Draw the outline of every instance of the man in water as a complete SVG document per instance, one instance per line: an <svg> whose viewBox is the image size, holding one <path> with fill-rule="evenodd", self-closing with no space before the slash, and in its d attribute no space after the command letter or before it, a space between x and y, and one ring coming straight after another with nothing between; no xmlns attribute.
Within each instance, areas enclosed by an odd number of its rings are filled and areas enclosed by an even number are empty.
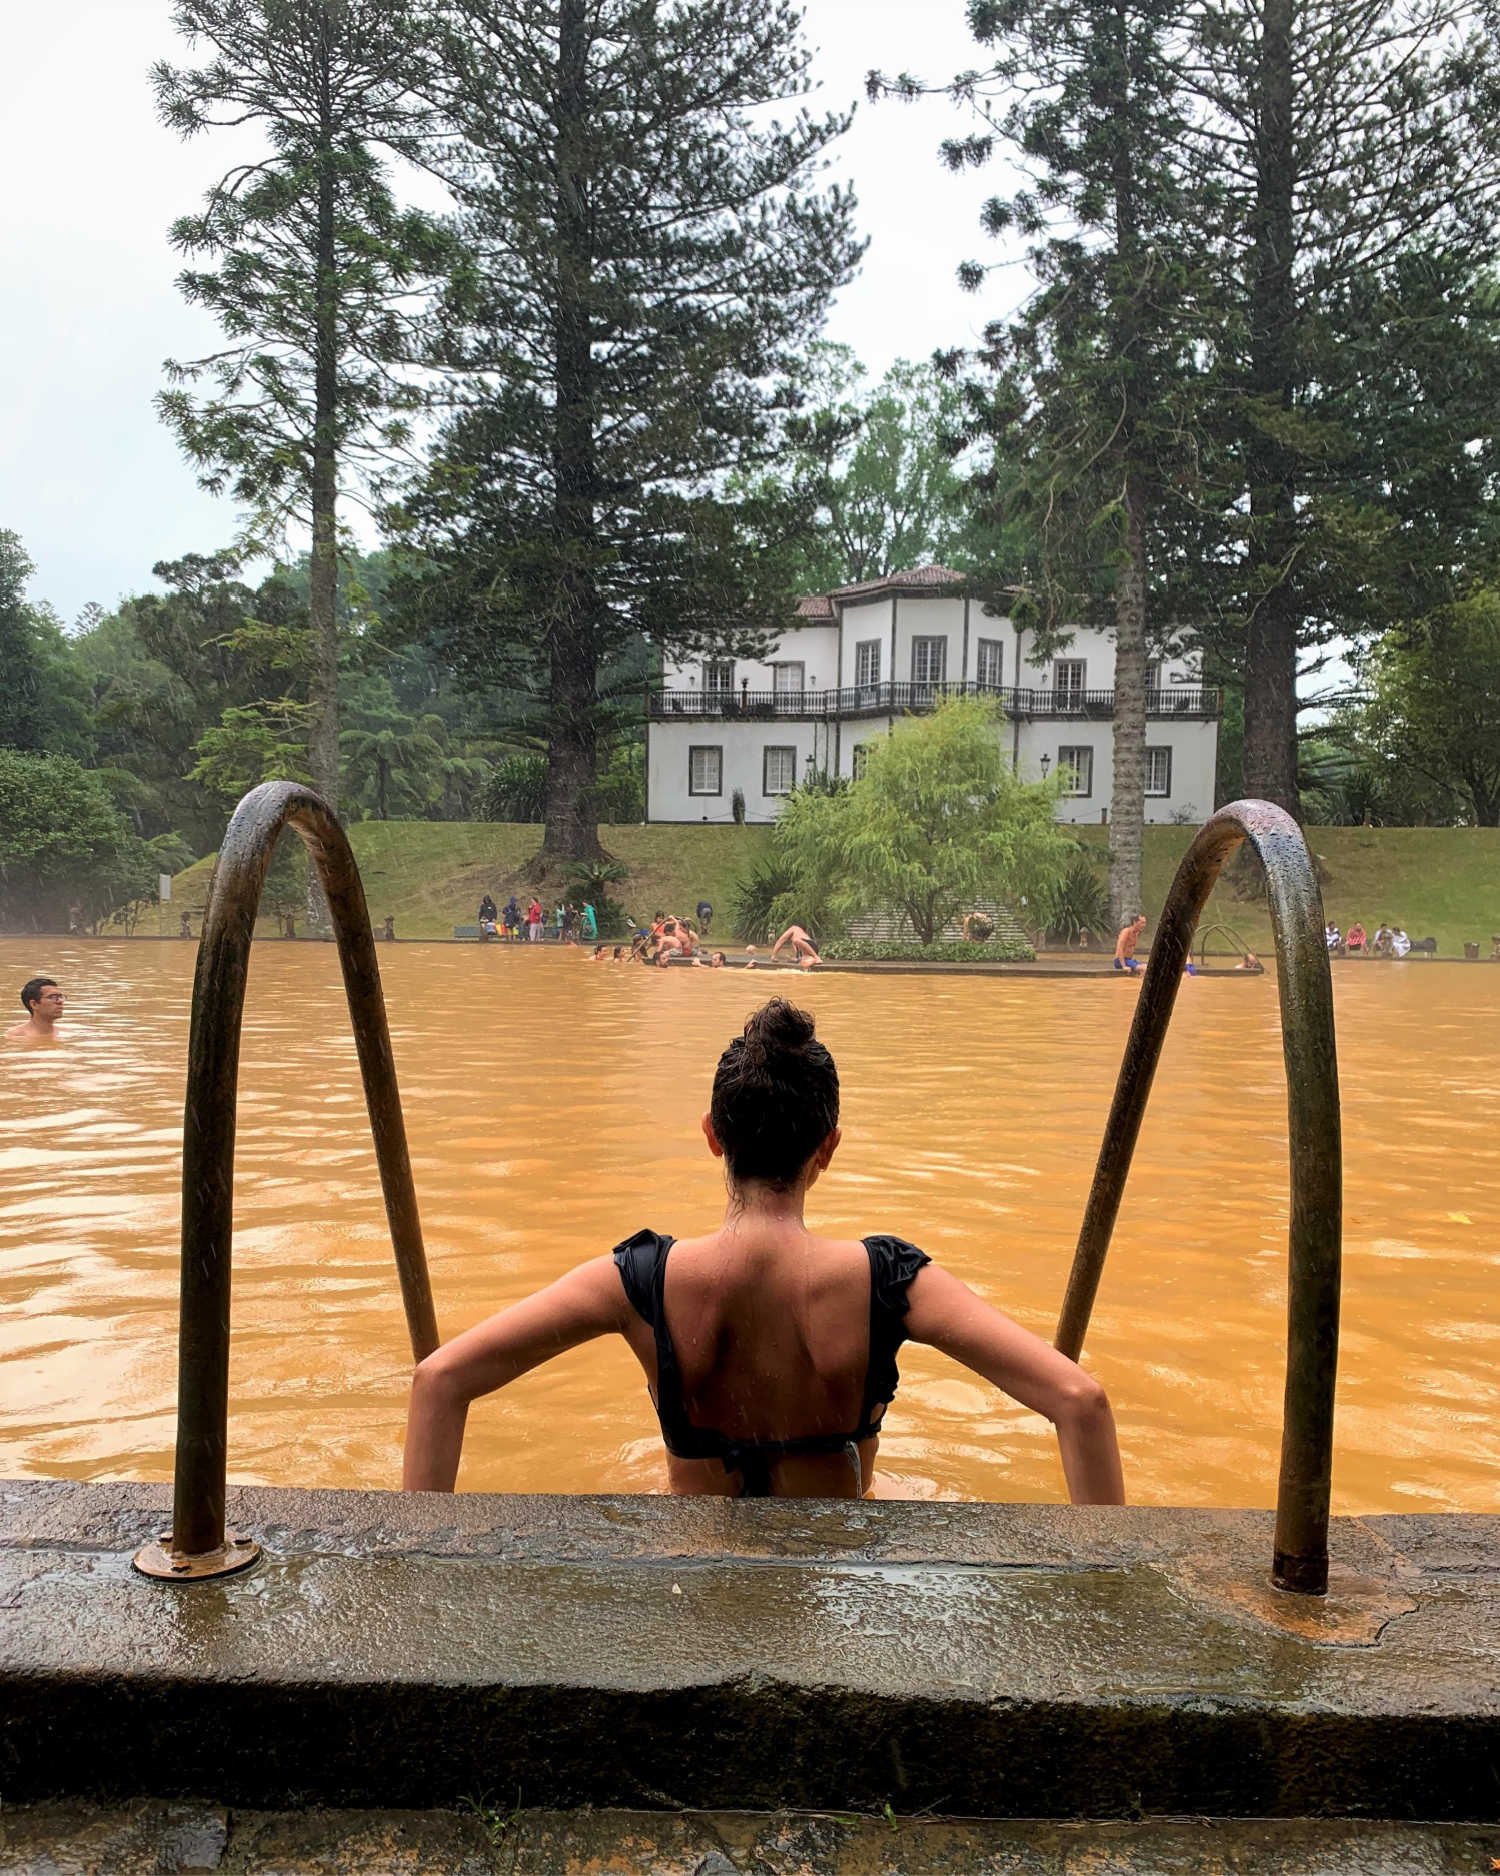
<svg viewBox="0 0 1500 1876"><path fill-rule="evenodd" d="M799 965L803 968L812 968L822 962L810 935L803 927L794 923L783 932L776 942L770 955L773 963L784 944L790 943Z"/></svg>
<svg viewBox="0 0 1500 1876"><path fill-rule="evenodd" d="M1136 972L1142 967L1135 957L1135 947L1148 922L1143 914L1137 914L1119 931L1114 956L1114 970Z"/></svg>
<svg viewBox="0 0 1500 1876"><path fill-rule="evenodd" d="M6 1039L32 1044L56 1043L55 1025L63 1014L64 998L55 980L48 977L38 977L30 980L21 988L20 997L23 1006L28 1012L27 1020L10 1028L6 1033Z"/></svg>

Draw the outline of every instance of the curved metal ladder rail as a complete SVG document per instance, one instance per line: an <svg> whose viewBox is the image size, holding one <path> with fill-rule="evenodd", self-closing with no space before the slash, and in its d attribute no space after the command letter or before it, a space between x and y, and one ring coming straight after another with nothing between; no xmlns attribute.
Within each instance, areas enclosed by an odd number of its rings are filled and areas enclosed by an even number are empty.
<svg viewBox="0 0 1500 1876"><path fill-rule="evenodd" d="M1243 958L1249 951L1240 934L1231 926L1222 922L1216 922L1208 927L1195 930L1190 949L1196 948L1200 964L1206 963L1208 957L1207 942L1217 933L1223 933L1233 941L1231 950L1227 953L1215 953L1214 956L1227 955Z"/></svg>
<svg viewBox="0 0 1500 1876"><path fill-rule="evenodd" d="M239 1051L253 925L274 846L284 826L294 827L316 866L332 916L414 1358L419 1360L437 1346L437 1329L374 943L358 870L342 827L322 796L299 784L274 781L254 789L238 804L219 853L204 916L194 983L184 1121L181 1294L178 1413L172 1531L140 1551L134 1561L142 1573L180 1582L227 1574L253 1563L259 1547L225 1529L233 1185Z"/></svg>
<svg viewBox="0 0 1500 1876"><path fill-rule="evenodd" d="M1203 826L1179 865L1152 948L1093 1180L1056 1335L1056 1347L1076 1360L1083 1343L1144 1113L1197 920L1227 857L1247 838L1265 866L1277 957L1291 1155L1287 1369L1272 1578L1278 1588L1309 1594L1325 1594L1341 1261L1341 1131L1330 969L1324 935L1324 913L1312 859L1295 820L1269 803L1245 799L1222 808Z"/></svg>

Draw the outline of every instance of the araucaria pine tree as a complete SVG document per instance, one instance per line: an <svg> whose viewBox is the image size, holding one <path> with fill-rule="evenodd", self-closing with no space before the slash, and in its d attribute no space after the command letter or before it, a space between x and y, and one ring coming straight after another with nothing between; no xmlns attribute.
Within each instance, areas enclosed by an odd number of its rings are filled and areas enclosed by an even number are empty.
<svg viewBox="0 0 1500 1876"><path fill-rule="evenodd" d="M206 358L167 366L173 382L158 405L209 490L230 493L249 510L253 529L275 534L291 523L311 533L310 622L315 648L309 712L309 767L323 793L337 803L339 758L337 601L340 503L359 476L404 443L417 394L401 367L412 355L424 284L449 252L434 222L396 205L383 169L383 153L413 150L424 121L409 92L419 49L415 8L405 0L176 0L177 31L211 55L197 68L159 64L153 76L161 117L186 137L216 126L254 126L265 135L264 155L232 166L209 194L202 211L173 225L172 243L194 263L179 279L184 296L212 312L225 332L225 348Z"/></svg>
<svg viewBox="0 0 1500 1876"><path fill-rule="evenodd" d="M1473 413L1473 428L1429 421L1420 437L1406 415L1430 411L1435 383L1430 359L1472 351L1472 286L1493 261L1500 217L1500 144L1493 131L1500 74L1482 0L1220 0L1195 8L1181 78L1195 99L1178 157L1189 185L1211 188L1222 205L1216 235L1223 257L1216 311L1227 497L1201 556L1221 585L1217 614L1233 628L1228 662L1238 662L1244 689L1244 790L1297 811L1298 655L1398 615L1412 588L1425 589L1436 566L1401 572L1393 538L1426 536L1434 560L1452 563L1420 512L1433 479L1466 478L1465 452L1493 430L1493 410Z"/></svg>
<svg viewBox="0 0 1500 1876"><path fill-rule="evenodd" d="M526 673L539 698L548 765L543 855L558 862L597 855L596 763L606 708L600 678L646 634L661 653L731 646L780 623L784 595L766 592L743 510L726 494L726 475L761 462L787 400L788 365L816 333L832 295L858 260L849 194L814 177L845 116L810 117L795 102L809 87L798 13L783 0L445 0L441 104L453 134L443 166L471 267L453 302L449 349L457 405L423 486L413 489L403 519L428 552L422 594L453 653L489 679Z"/></svg>
<svg viewBox="0 0 1500 1876"><path fill-rule="evenodd" d="M1194 337L1201 287L1196 229L1202 211L1184 196L1172 151L1181 132L1180 0L1125 0L1079 5L1076 0L972 0L969 23L995 63L948 88L983 120L981 131L943 146L950 168L984 165L1000 145L1031 180L1012 200L991 199L982 218L989 233L1025 239L1037 289L1012 319L989 324L978 361L988 373L968 383L970 434L991 440L996 461L983 486L1012 521L1022 517L1033 554L1034 589L1019 605L1044 645L1097 612L1112 622L1115 649L1109 894L1117 920L1141 908L1148 642L1169 635L1169 620L1147 618L1153 591L1151 544L1196 475ZM959 271L964 283L977 290L988 270L972 262ZM907 77L888 88L914 96L922 87ZM951 354L949 369L963 370L963 354Z"/></svg>

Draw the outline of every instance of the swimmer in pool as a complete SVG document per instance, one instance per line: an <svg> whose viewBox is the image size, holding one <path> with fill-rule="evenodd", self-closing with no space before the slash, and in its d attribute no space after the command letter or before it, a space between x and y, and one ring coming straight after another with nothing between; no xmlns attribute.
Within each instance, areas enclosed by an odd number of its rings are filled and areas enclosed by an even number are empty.
<svg viewBox="0 0 1500 1876"><path fill-rule="evenodd" d="M725 1496L856 1497L872 1492L880 1430L898 1384L896 1354L904 1339L930 1344L1055 1424L1069 1496L1076 1503L1123 1503L1123 1482L1113 1419L1104 1389L1076 1364L999 1312L912 1244L894 1236L834 1239L809 1230L803 1215L806 1196L839 1147L839 1075L809 1016L778 997L754 1013L720 1058L702 1128L708 1151L725 1163L727 1206L719 1226L679 1240L647 1228L445 1345L417 1366L406 1433L404 1487L447 1492L455 1486L469 1405L559 1353L602 1335L619 1334L639 1361L660 1422L672 1492Z"/></svg>
<svg viewBox="0 0 1500 1876"><path fill-rule="evenodd" d="M22 987L19 999L28 1013L27 1020L6 1030L6 1039L33 1045L55 1044L58 1040L54 1027L64 1012L64 997L55 980L48 977L38 977L30 980Z"/></svg>

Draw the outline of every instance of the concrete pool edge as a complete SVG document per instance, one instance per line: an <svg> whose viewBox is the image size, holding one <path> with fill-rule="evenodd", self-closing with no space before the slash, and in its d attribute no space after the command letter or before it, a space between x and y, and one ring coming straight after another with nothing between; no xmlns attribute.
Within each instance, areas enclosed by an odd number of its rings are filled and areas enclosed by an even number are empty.
<svg viewBox="0 0 1500 1876"><path fill-rule="evenodd" d="M868 1504L232 1490L231 1521L267 1543L269 1559L248 1576L190 1587L150 1583L130 1571L130 1552L162 1525L166 1487L23 1480L0 1483L0 1782L9 1801L52 1795L208 1794L230 1804L433 1805L486 1791L521 1792L525 1805L929 1811L1002 1817L1122 1817L1145 1814L1472 1819L1500 1812L1500 1516L1336 1519L1333 1594L1321 1605L1269 1591L1270 1514L937 1503Z"/></svg>

